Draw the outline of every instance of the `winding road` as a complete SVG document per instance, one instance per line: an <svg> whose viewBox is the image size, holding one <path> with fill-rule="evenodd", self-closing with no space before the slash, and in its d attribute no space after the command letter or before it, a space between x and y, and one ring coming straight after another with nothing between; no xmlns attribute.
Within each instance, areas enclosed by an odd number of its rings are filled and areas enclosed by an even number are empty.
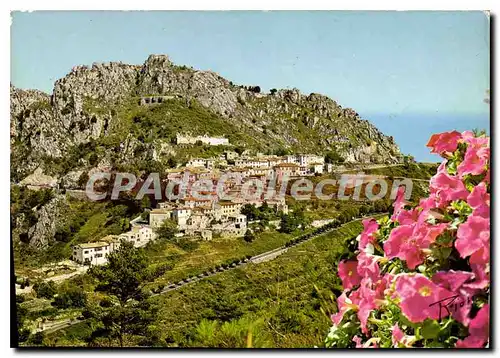
<svg viewBox="0 0 500 358"><path fill-rule="evenodd" d="M218 274L230 270L243 266L249 263L253 263L256 264L272 260L284 253L290 248L299 245L316 237L341 228L352 223L376 216L387 214L388 213L377 213L379 214L368 215L350 221L337 227L332 227L331 229L312 235L306 239L295 243L287 247L283 246L277 248L254 256L237 263L232 264L231 267L215 269L199 275L191 279L186 279L177 284L172 284L168 286L160 292L153 294L153 296L167 293L183 287L187 285Z"/></svg>
<svg viewBox="0 0 500 358"><path fill-rule="evenodd" d="M277 248L254 256L241 262L232 264L231 267L215 269L199 275L192 279L188 278L183 280L180 284L172 284L168 286L160 292L151 295L155 296L167 293L181 288L189 284L194 283L206 278L214 276L220 273L247 265L249 263L257 264L272 260L288 251L289 248L299 245L314 238L335 230L339 229L349 224L369 218L386 214L388 213L378 213L372 215L364 216L350 221L337 227L312 235L306 239L295 243L287 247L283 246ZM45 331L49 333L86 321L87 320L70 319L65 319L58 321L47 322L42 325L42 327L37 327L34 332L38 332Z"/></svg>

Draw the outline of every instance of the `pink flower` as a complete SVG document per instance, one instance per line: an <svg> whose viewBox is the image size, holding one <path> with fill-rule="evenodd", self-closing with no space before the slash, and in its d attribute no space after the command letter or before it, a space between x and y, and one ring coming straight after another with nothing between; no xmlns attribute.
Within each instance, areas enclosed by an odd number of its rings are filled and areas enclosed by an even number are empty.
<svg viewBox="0 0 500 358"><path fill-rule="evenodd" d="M483 174L486 170L490 155L490 150L488 147L484 147L468 146L463 162L458 166L457 171L458 175L461 177L466 174L477 175Z"/></svg>
<svg viewBox="0 0 500 358"><path fill-rule="evenodd" d="M435 195L436 194L430 194L428 198L422 199L420 199L419 206L423 211L427 211L438 207L437 199Z"/></svg>
<svg viewBox="0 0 500 358"><path fill-rule="evenodd" d="M407 249L405 245L410 239L410 238L413 233L414 225L402 225L397 227L392 230L387 241L383 245L385 254L388 259L392 259L396 257L406 260L407 254L408 254Z"/></svg>
<svg viewBox="0 0 500 358"><path fill-rule="evenodd" d="M415 338L413 337L407 336L399 327L397 322L392 328L392 339L393 347L397 347L401 344L405 347L410 347L412 342L411 343L411 338Z"/></svg>
<svg viewBox="0 0 500 358"><path fill-rule="evenodd" d="M483 348L486 342L481 338L479 337L469 336L462 340L458 340L456 343L455 347L458 348Z"/></svg>
<svg viewBox="0 0 500 358"><path fill-rule="evenodd" d="M430 193L435 195L436 200L439 207L445 207L452 201L463 199L465 200L469 194L463 183L459 178L455 176L451 176L444 172L439 172L431 178L430 185Z"/></svg>
<svg viewBox="0 0 500 358"><path fill-rule="evenodd" d="M425 256L422 250L427 249L446 228L447 224L444 223L436 225L431 225L425 222L408 225L404 225L394 228L391 232L388 239L384 244L384 251L387 258L390 259L397 257L402 260L406 261L408 268L413 269L424 261Z"/></svg>
<svg viewBox="0 0 500 358"><path fill-rule="evenodd" d="M459 340L456 344L456 348L482 348L488 342L489 338L489 304L485 304L478 312L476 316L470 321L469 328L469 336L463 340Z"/></svg>
<svg viewBox="0 0 500 358"><path fill-rule="evenodd" d="M401 210L396 217L391 220L396 221L401 225L407 225L415 223L418 219L420 214L420 211L416 208L409 210Z"/></svg>
<svg viewBox="0 0 500 358"><path fill-rule="evenodd" d="M456 292L464 283L474 279L475 275L471 272L450 270L448 271L440 271L433 275L432 280L434 283L438 284L443 287L444 287L453 292Z"/></svg>
<svg viewBox="0 0 500 358"><path fill-rule="evenodd" d="M359 308L357 314L359 321L360 319L362 333L363 332L366 336L369 332L367 326L368 318L371 312L379 306L377 300L380 300L382 297L377 296L377 291L372 289L372 281L368 279L364 278L362 281L358 290L360 299L359 304L358 303Z"/></svg>
<svg viewBox="0 0 500 358"><path fill-rule="evenodd" d="M453 318L467 326L470 320L469 316L472 306L473 296L477 290L473 290L465 285L465 283L473 280L475 276L473 272L458 271L450 270L448 271L442 271L438 272L432 277L432 281L441 287L453 292L454 294L440 304L442 308L452 314Z"/></svg>
<svg viewBox="0 0 500 358"><path fill-rule="evenodd" d="M474 210L474 215L489 219L490 215L490 195L487 191L486 184L483 182L476 186L475 186L471 193L467 198L467 202Z"/></svg>
<svg viewBox="0 0 500 358"><path fill-rule="evenodd" d="M364 343L362 343L362 339L360 337L356 336L353 337L353 342L357 343L356 344L356 348L378 348L378 346L375 340L377 339L373 338L372 338L367 341Z"/></svg>
<svg viewBox="0 0 500 358"><path fill-rule="evenodd" d="M428 142L426 146L430 148L432 153L441 154L445 152L454 152L457 148L458 142L461 138L461 134L455 130L450 132L445 132L437 134L432 135Z"/></svg>
<svg viewBox="0 0 500 358"><path fill-rule="evenodd" d="M489 337L489 304L484 304L473 319L471 321L469 325L469 334L474 336L483 338L486 341Z"/></svg>
<svg viewBox="0 0 500 358"><path fill-rule="evenodd" d="M393 281L395 276L393 274L387 273L385 275L378 280L374 282L374 288L376 292L376 295L378 299L384 299L387 294L390 294L386 291L389 290Z"/></svg>
<svg viewBox="0 0 500 358"><path fill-rule="evenodd" d="M358 262L353 260L347 261L344 260L339 263L338 268L338 273L342 281L343 287L345 289L350 289L359 284L361 280L361 276L357 273Z"/></svg>
<svg viewBox="0 0 500 358"><path fill-rule="evenodd" d="M401 299L400 307L404 315L412 322L421 322L428 318L437 319L448 315L447 310L442 308L439 302L453 296L453 293L437 285L421 274L400 274L396 279L396 293Z"/></svg>
<svg viewBox="0 0 500 358"><path fill-rule="evenodd" d="M357 257L358 262L357 269L358 274L362 277L371 279L373 282L377 281L380 277L380 269L378 264L378 260L382 258L374 255L370 255L363 251L361 251Z"/></svg>
<svg viewBox="0 0 500 358"><path fill-rule="evenodd" d="M404 195L407 188L403 187L399 187L398 190L395 202L393 203L394 209L393 215L391 216L391 220L395 221L398 215L404 207L406 203Z"/></svg>
<svg viewBox="0 0 500 358"><path fill-rule="evenodd" d="M432 277L432 281L438 285L454 293L454 296L447 300L443 301L442 305L446 310L450 310L454 318L458 321L467 326L470 320L469 316L472 305L473 297L489 284L489 279L484 269L481 265L472 265L473 272L457 271L453 270L445 271L439 271Z"/></svg>
<svg viewBox="0 0 500 358"><path fill-rule="evenodd" d="M337 304L338 312L330 316L332 321L335 325L339 325L341 322L345 313L349 310L358 307L353 304L353 303L347 296L345 290L337 299Z"/></svg>
<svg viewBox="0 0 500 358"><path fill-rule="evenodd" d="M477 291L481 290L485 288L489 285L490 281L489 268L489 264L470 264L471 267L474 274L474 281L472 282L466 283L463 285L465 289L469 290L473 295L477 293Z"/></svg>
<svg viewBox="0 0 500 358"><path fill-rule="evenodd" d="M457 233L457 239L455 242L455 246L462 258L470 257L470 264L484 264L489 263L490 252L490 221L480 216L472 215L467 218L467 221L459 226Z"/></svg>
<svg viewBox="0 0 500 358"><path fill-rule="evenodd" d="M356 348L363 348L362 339L360 337L356 336L354 336L352 340L352 341L356 343Z"/></svg>
<svg viewBox="0 0 500 358"><path fill-rule="evenodd" d="M372 243L376 240L373 234L377 231L379 227L377 222L373 219L364 219L363 222L364 229L361 235L360 239L359 248L362 249L366 248L366 247L368 243Z"/></svg>
<svg viewBox="0 0 500 358"><path fill-rule="evenodd" d="M392 340L393 346L397 346L397 344L403 340L405 335L403 331L399 328L398 324L397 323L393 326L392 331Z"/></svg>
<svg viewBox="0 0 500 358"><path fill-rule="evenodd" d="M490 170L488 167L488 169L485 176L483 181L488 184L490 183Z"/></svg>
<svg viewBox="0 0 500 358"><path fill-rule="evenodd" d="M489 147L489 141L490 143L489 137L481 136L483 137L476 137L474 133L471 131L464 131L462 134L462 141L466 143L470 146L481 147Z"/></svg>
<svg viewBox="0 0 500 358"><path fill-rule="evenodd" d="M462 138L461 142L469 143L472 138L475 138L475 133L469 130L465 130L467 131L462 132L461 136Z"/></svg>

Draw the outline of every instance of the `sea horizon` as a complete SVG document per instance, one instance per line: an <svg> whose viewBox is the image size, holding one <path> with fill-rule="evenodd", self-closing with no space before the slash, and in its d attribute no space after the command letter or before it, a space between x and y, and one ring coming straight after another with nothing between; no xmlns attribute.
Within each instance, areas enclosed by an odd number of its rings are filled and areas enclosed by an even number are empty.
<svg viewBox="0 0 500 358"><path fill-rule="evenodd" d="M434 114L410 114L384 114L380 113L374 114L361 114L360 112L361 117L369 121L379 129L385 135L393 136L396 143L400 148L402 153L414 156L415 160L419 162L439 162L443 159L436 154L432 154L426 145L431 135L435 133L456 130L461 132L474 129L485 130L488 135L490 132L490 113L462 114L455 114L451 113L447 114L438 113ZM408 125L402 126L399 122L395 126L396 122L406 121Z"/></svg>

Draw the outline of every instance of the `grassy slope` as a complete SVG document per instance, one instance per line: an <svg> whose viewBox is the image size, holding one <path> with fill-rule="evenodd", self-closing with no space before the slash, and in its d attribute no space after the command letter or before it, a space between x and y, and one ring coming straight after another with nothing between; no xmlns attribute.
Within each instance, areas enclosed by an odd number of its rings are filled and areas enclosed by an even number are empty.
<svg viewBox="0 0 500 358"><path fill-rule="evenodd" d="M364 170L365 174L384 175L395 177L404 177L418 179L429 179L435 174L437 170L438 164L422 163L409 163L408 165L398 166L394 166L382 168L377 168Z"/></svg>
<svg viewBox="0 0 500 358"><path fill-rule="evenodd" d="M241 268L226 272L166 294L152 298L160 309L159 322L155 328L160 335L161 345L178 346L242 347L248 346L248 331L252 331L252 347L311 347L321 344L330 324L329 315L335 311L334 297L339 294L339 280L333 268L344 251L346 241L356 237L362 229L361 222L352 222L338 229L293 248L275 260L259 264L249 264ZM89 332L86 322L57 332L58 345L84 345L83 337ZM49 341L55 339L56 335L52 334L48 336Z"/></svg>
<svg viewBox="0 0 500 358"><path fill-rule="evenodd" d="M165 273L161 278L156 280L152 287L170 282L175 282L192 275L197 275L220 264L229 259L245 257L247 255L254 255L274 249L283 245L295 235L281 233L274 231L270 231L257 234L255 240L250 243L245 242L242 238L215 238L210 241L201 241L193 245L193 249L189 248L183 248L168 242L158 242L153 244L146 248L147 254L153 264L167 262L174 265L173 269Z"/></svg>
<svg viewBox="0 0 500 358"><path fill-rule="evenodd" d="M272 338L270 345L276 347L310 347L320 344L330 324L329 316L335 309L331 298L338 288L338 279L333 268L344 248L347 240L357 236L361 230L361 223L354 222L332 232L314 239L291 249L285 254L272 261L260 264L254 264L222 274L196 284L157 298L161 308L162 326L167 336L171 335L177 343L189 345L203 345L195 334L191 341L181 334L191 336L193 328L204 318L212 319L213 312L217 318L221 303L214 300L221 300L229 307L233 303L233 320L247 315L256 318L261 318L269 323L260 328L266 330Z"/></svg>

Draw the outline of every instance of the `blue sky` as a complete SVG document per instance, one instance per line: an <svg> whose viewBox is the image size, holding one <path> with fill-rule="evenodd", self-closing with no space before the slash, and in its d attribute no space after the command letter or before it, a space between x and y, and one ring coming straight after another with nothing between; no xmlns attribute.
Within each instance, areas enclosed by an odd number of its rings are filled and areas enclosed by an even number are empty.
<svg viewBox="0 0 500 358"><path fill-rule="evenodd" d="M433 122L444 117L452 127L454 115L466 121L465 127L484 127L488 125L489 107L483 102L485 90L489 88L489 23L483 12L330 12L57 12L13 13L12 29L11 80L14 85L23 88L36 88L51 93L54 80L66 75L75 64L114 61L142 64L149 54L168 54L175 63L215 71L235 83L259 85L264 89L296 87L305 93L315 92L328 95L345 107L350 107L394 136L404 152L410 152L405 143L414 133L404 133L406 118L419 118L429 122L416 132L422 138L429 138Z"/></svg>

